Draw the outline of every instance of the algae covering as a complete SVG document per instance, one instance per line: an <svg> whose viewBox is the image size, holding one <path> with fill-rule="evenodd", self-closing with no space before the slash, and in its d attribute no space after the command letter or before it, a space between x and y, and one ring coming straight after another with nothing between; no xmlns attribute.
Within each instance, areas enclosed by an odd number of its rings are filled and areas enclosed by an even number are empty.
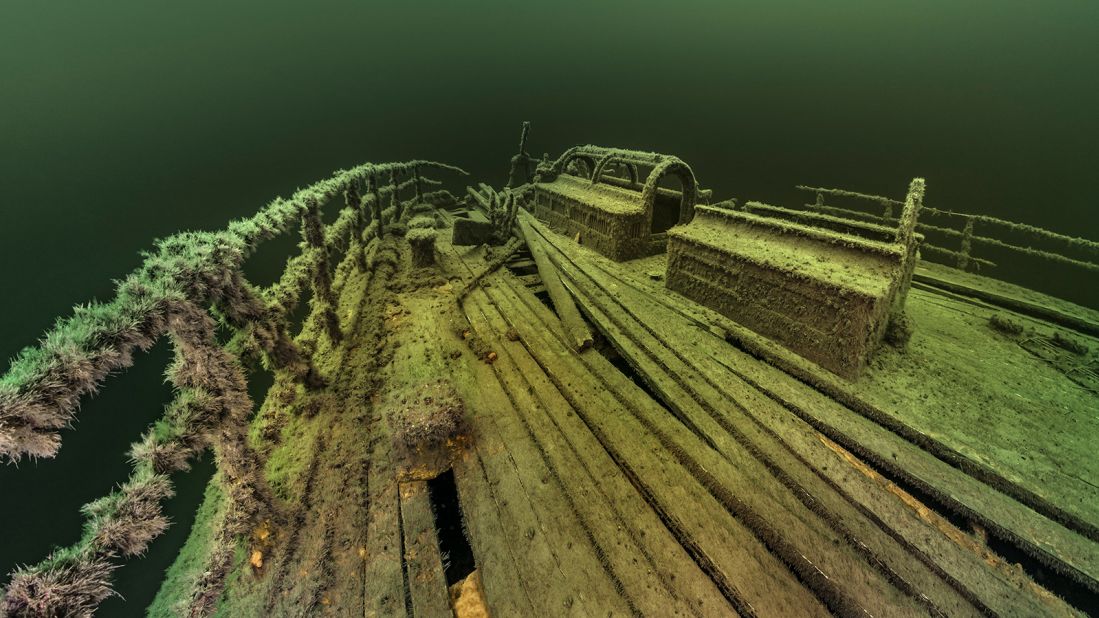
<svg viewBox="0 0 1099 618"><path fill-rule="evenodd" d="M213 532L197 578L192 578L184 606L192 616L213 613L237 553L237 539L254 529L262 539L286 523L284 510L270 488L262 454L247 438L252 406L245 386L243 359L258 361L302 387L321 388L328 380L317 371L313 356L288 336L289 315L307 288L311 289L312 318L322 324L325 341L338 342L343 338L329 257L337 247L347 252L342 268L367 268L364 244L382 233L383 221L401 217L400 202L384 207L378 177L389 177L388 194L398 194L397 174L405 175L422 204L420 168L462 170L434 162L414 161L404 163L359 166L272 203L250 219L232 222L224 232L179 234L159 242L142 267L119 283L117 296L112 302L81 307L44 337L41 346L21 352L0 384L0 455L15 463L23 457L52 457L61 445L58 430L70 422L81 397L93 392L108 375L132 364L134 352L148 350L162 335L171 338L177 357L167 374L178 394L163 416L131 449L134 473L116 492L83 508L88 522L78 544L53 552L43 563L18 570L5 590L3 612L13 615L80 615L89 613L112 592L108 581L118 559L138 555L167 525L158 504L172 494L168 473L185 469L206 448L214 449L222 495L227 501L214 521L203 521ZM301 223L304 253L290 260L280 282L262 292L246 282L240 265L258 244ZM319 207L342 194L346 204L335 224L322 225ZM225 344L218 341L219 325L233 334ZM371 188L373 201L359 199L364 184ZM312 340L303 342L308 350L318 345Z"/></svg>
<svg viewBox="0 0 1099 618"><path fill-rule="evenodd" d="M582 145L568 150L552 163L541 163L536 170L532 201L532 212L564 233L616 260L624 260L652 254L663 250L667 242L666 231L674 225L688 222L692 217L695 203L710 196L708 192L701 192L691 168L677 157L662 154ZM666 177L674 177L681 183L677 191L664 188L658 184ZM639 168L648 172L643 179Z"/></svg>
<svg viewBox="0 0 1099 618"><path fill-rule="evenodd" d="M526 152L530 126L525 124L505 189L471 183L461 200L423 174L463 170L429 161L361 165L278 201L221 232L178 235L161 241L137 271L120 282L115 300L79 308L15 361L0 383L0 456L52 457L79 401L159 338L169 337L177 356L168 373L178 397L133 448L134 474L112 494L85 507L87 522L81 541L11 575L0 608L6 616L90 615L111 592L110 572L166 529L159 505L172 492L168 476L211 449L218 464L189 537L148 611L151 616L449 615L905 616L1078 615L1099 598L1099 474L1089 449L1099 435L1099 324L1095 313L980 275L921 261L919 221L925 183L914 180L897 220L867 221L752 202L715 202L678 156L584 145L540 162ZM239 267L261 241L298 227L302 250L269 289L249 284ZM244 376L255 366L274 372L274 384L254 415ZM307 299L307 314L299 330L290 318ZM322 209L334 201L340 212L326 224Z"/></svg>

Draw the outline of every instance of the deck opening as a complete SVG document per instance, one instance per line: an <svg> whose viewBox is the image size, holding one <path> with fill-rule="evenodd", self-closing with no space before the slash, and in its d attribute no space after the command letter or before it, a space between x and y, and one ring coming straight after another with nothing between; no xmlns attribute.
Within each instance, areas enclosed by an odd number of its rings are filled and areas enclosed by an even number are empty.
<svg viewBox="0 0 1099 618"><path fill-rule="evenodd" d="M401 573L403 582L404 600L406 615L413 616L414 608L409 575L408 552L406 545L406 531L404 525L404 518L400 499L397 500L397 520L399 531L399 535L401 566Z"/></svg>
<svg viewBox="0 0 1099 618"><path fill-rule="evenodd" d="M533 260L533 257L528 248L524 245L515 252L510 260L506 263L506 267L515 274L520 276L537 274L537 267Z"/></svg>
<svg viewBox="0 0 1099 618"><path fill-rule="evenodd" d="M527 263L522 262L518 262L518 265L513 264L509 264L508 267L511 272L518 276L532 276L538 274L536 265L528 258Z"/></svg>
<svg viewBox="0 0 1099 618"><path fill-rule="evenodd" d="M1099 611L1099 594L1080 584L1071 578L1045 565L1012 543L988 533L987 540L987 547L1010 564L1018 564L1037 583L1087 615L1096 615Z"/></svg>
<svg viewBox="0 0 1099 618"><path fill-rule="evenodd" d="M474 554L465 533L465 527L453 471L449 469L433 479L426 481L432 509L440 552L443 557L445 575L448 587L463 580L476 569Z"/></svg>

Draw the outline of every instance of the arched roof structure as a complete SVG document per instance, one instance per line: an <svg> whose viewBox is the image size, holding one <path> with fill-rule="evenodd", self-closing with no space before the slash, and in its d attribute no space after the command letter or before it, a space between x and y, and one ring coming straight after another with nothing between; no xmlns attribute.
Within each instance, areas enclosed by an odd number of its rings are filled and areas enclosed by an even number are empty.
<svg viewBox="0 0 1099 618"><path fill-rule="evenodd" d="M593 185L600 182L609 165L620 164L629 172L631 184L641 185L641 200L648 212L651 213L659 181L667 175L673 175L679 179L683 188L683 194L681 208L681 223L689 220L698 197L698 183L690 166L677 157L665 154L625 149L587 145L573 147L567 150L551 165L554 175L564 173L570 163L575 160L584 161L592 170L590 181ZM640 179L638 169L640 165L653 168L645 179Z"/></svg>

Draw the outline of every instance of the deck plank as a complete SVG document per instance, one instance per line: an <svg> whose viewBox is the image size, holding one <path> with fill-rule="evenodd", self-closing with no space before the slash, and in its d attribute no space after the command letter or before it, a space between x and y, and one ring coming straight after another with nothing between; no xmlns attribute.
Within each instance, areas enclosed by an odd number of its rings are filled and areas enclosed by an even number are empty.
<svg viewBox="0 0 1099 618"><path fill-rule="evenodd" d="M682 548L587 428L519 342L506 342L497 338L493 342L501 354L494 367L523 417L519 420L539 445L539 449L558 480L566 489L571 501L613 572L638 610L645 615L711 615L735 613L716 586ZM476 296L470 299L488 322L485 333L505 332L508 327L496 310ZM485 328L478 320L474 326Z"/></svg>
<svg viewBox="0 0 1099 618"><path fill-rule="evenodd" d="M981 612L929 566L929 560L921 561L873 521L873 511L889 506L879 500L871 503L870 509L857 509L809 465L809 461L819 462L824 455L838 457L821 444L813 459L805 459L788 449L777 436L751 420L753 413L735 404L736 400L710 383L708 378L675 354L667 345L643 329L639 323L631 321L629 330L615 321L629 319L626 312L618 308L614 318L608 316L608 307L586 304L598 325L612 337L625 357L653 382L652 386L673 409L714 442L724 457L738 469L750 470L764 465L773 479L756 471L758 491L765 495L783 495L799 500L802 504L792 505L788 499L780 508L796 513L808 508L832 529L834 544L840 539L868 565L875 568L894 585L948 615L975 615ZM863 594L882 595L882 582L878 582ZM783 533L796 533L798 526L787 527L777 518L775 523L783 526ZM882 497L896 503L896 496L883 493Z"/></svg>
<svg viewBox="0 0 1099 618"><path fill-rule="evenodd" d="M907 585L912 593L925 596L947 615L972 614L988 608L981 596L992 603L1001 598L1009 602L999 608L1007 609L1026 599L1005 592L1014 590L1013 582L984 578L983 557L966 548L961 548L919 517L918 513L895 494L845 463L839 454L819 439L820 435L773 401L760 396L727 372L710 375L701 367L707 363L687 350L680 351L692 359L692 366L674 353L670 341L685 341L677 329L666 339L660 339L643 328L623 306L614 305L614 318L609 317L608 300L596 301L587 295L583 303L599 324L648 375L660 375L665 369L678 372L670 382L660 382L654 386L710 436L730 435L785 479L784 485L830 521L848 543L861 548L888 573ZM674 321L653 307L641 305L639 309L652 318L653 331L664 333ZM577 283L578 290L586 295L597 293L589 286ZM953 576L942 577L940 562L946 562ZM631 320L632 329L627 333L617 321ZM904 538L913 538L929 551L923 552ZM839 490L857 493L863 501L857 502ZM692 403L697 399L710 407L706 412ZM710 362L709 369L721 368ZM798 450L789 445L796 440ZM965 580L967 587L953 577Z"/></svg>
<svg viewBox="0 0 1099 618"><path fill-rule="evenodd" d="M408 481L399 484L400 511L404 541L404 555L413 613L416 618L448 618L452 615L446 582L427 485L425 481Z"/></svg>
<svg viewBox="0 0 1099 618"><path fill-rule="evenodd" d="M376 442L372 450L368 482L369 506L366 541L365 592L367 618L405 615L405 599L407 594L402 567L401 545L402 541L399 518L398 485L395 472L391 459L391 447L388 435L375 437Z"/></svg>
<svg viewBox="0 0 1099 618"><path fill-rule="evenodd" d="M622 468L647 493L646 497L693 555L739 605L735 608L742 613L766 615L829 615L828 610L758 539L747 526L732 516L698 479L669 453L667 445L592 376L579 357L560 341L546 336L544 323L531 321L529 311L519 309L500 296L498 286L488 288L489 294L555 385L562 392ZM627 395L637 400L648 399L639 389ZM656 421L660 426L669 422L666 418Z"/></svg>
<svg viewBox="0 0 1099 618"><path fill-rule="evenodd" d="M1071 531L1099 544L1099 486L1086 480L1095 468L1090 441L1099 427L1086 411L1099 404L1099 400L1053 368L1017 350L1004 350L1005 341L990 331L983 338L970 332L988 330L974 319L943 329L940 323L946 314L937 305L948 304L965 314L983 311L985 321L997 311L979 304L915 289L909 299L918 326L904 354L885 347L879 351L876 362L857 383L845 382L763 337L632 272L627 265L616 264L582 248L574 252L563 239L555 238L557 244L620 282L625 282L705 329L720 329L741 349L723 355L749 364L764 359L782 369L787 380L795 377L841 407L856 412L944 462ZM1070 574L1092 590L1099 592L1094 575L1082 571L1083 564L1061 564L1054 550L1032 545L1023 547L1036 558ZM1041 538L1051 538L1071 549L1073 541L1044 531ZM1015 314L1016 319L1032 327L1040 322ZM922 326L918 323L933 310L940 314ZM1043 400L1039 405L1025 405L1027 399ZM953 400L960 399L974 403L960 406ZM1063 556L1068 561L1074 554L1069 548ZM923 403L910 405L916 396ZM985 412L995 406L996 414Z"/></svg>
<svg viewBox="0 0 1099 618"><path fill-rule="evenodd" d="M801 502L741 446L723 436L724 432L711 422L697 434L681 423L670 421L668 412L650 400L649 405L639 404L637 411L673 457L703 483L724 506L751 529L758 539L837 613L852 615L866 613L873 615L926 615L927 609L915 595L907 595L895 587L887 575L877 570L819 515ZM584 355L585 366L613 391L623 392L638 388L599 355ZM537 312L537 307L525 301L524 310ZM690 396L682 392L682 399L690 401ZM507 291L515 294L515 289L507 285Z"/></svg>
<svg viewBox="0 0 1099 618"><path fill-rule="evenodd" d="M721 392L744 402L741 407L758 414L761 423L774 427L806 461L815 461L823 454L833 458L837 453L826 453L826 441L815 432L838 424L843 432L857 432L854 437L842 438L843 433L824 431L855 447L862 445L900 455L908 474L915 472L955 500L966 499L969 504L986 502L979 514L984 518L1007 516L1006 521L1023 534L1029 533L1039 543L1051 538L1060 542L1060 549L1088 556L1087 540L1044 518L873 423L770 366L748 357L716 336L699 336L701 324L684 318L638 282L606 272L610 269L596 258L584 263L583 273L600 279L604 296L615 300L615 316L635 311L634 320L643 320L655 331L662 331L668 347L674 342L683 353L692 356L694 366L706 368L711 383L723 385ZM1045 591L1026 590L1025 598L1009 592L1020 587L1018 579L1005 571L1004 565L991 573L979 564L988 559L987 552L974 552L971 548L961 551L941 535L909 533L905 536L928 556L952 556L937 560L958 581L966 581L967 594L1004 607L1007 599L1031 602ZM851 495L858 495L865 507L881 517L880 505L891 503L874 497L884 490L895 492L896 488L871 477L879 487L866 484L863 471L835 465L817 467L826 477ZM885 511L896 530L912 529L913 509L893 506ZM1042 526L1042 533L1053 531L1053 537L1032 534L1034 522ZM942 529L951 527L940 519L923 523ZM790 399L798 403L796 415L787 410ZM754 376L754 380L730 369L730 364ZM774 390L758 389L762 383ZM966 539L956 538L964 546ZM678 330L668 330L678 323ZM1046 607L1044 598L1038 606Z"/></svg>
<svg viewBox="0 0 1099 618"><path fill-rule="evenodd" d="M510 405L505 395L499 391L499 385L484 380L495 380L491 373L487 376L473 375L470 382L479 392L466 394L471 406L486 410L470 419L476 426L473 433L475 460L471 465L477 468L457 479L460 483L479 473L495 513L488 514L499 518L502 537L494 541L506 545L515 558L513 567L522 579L531 603L537 610L536 615L580 615L594 611L599 607L614 607L620 615L630 613L599 564L594 571L574 569L554 549L559 549L564 557L574 558L586 554L582 540L561 534L561 529L554 528L559 522L550 520L541 509L543 503L532 504L532 500L545 496L528 495L510 451L486 417ZM476 520L486 515L481 509L471 509L465 513L469 520ZM485 588L491 599L491 582L486 579ZM581 564L593 561L580 559Z"/></svg>
<svg viewBox="0 0 1099 618"><path fill-rule="evenodd" d="M467 403L466 417L471 427L472 449L497 509L508 545L515 554L522 557L519 567L531 602L544 615L587 615L610 612L617 615L634 613L599 558L599 553L587 537L573 509L547 469L534 444L515 424L507 422L518 414L492 369L468 350L462 350L451 366L455 385ZM435 321L435 340L443 340L448 335L441 321ZM471 511L466 514L472 518L480 517L479 513Z"/></svg>
<svg viewBox="0 0 1099 618"><path fill-rule="evenodd" d="M472 450L463 458L455 462L453 468L467 534L483 584L486 601L491 615L510 616L528 616L539 615L531 599L531 593L527 588L528 581L523 577L520 568L525 558L510 546L505 530L506 523L500 512L500 507L493 496L476 452Z"/></svg>

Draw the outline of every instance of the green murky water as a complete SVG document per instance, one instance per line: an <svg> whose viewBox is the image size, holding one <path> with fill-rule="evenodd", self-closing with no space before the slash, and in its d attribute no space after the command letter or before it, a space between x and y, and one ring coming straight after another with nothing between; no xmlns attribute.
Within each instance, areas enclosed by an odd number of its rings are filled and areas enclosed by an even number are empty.
<svg viewBox="0 0 1099 618"><path fill-rule="evenodd" d="M840 186L900 197L914 174L928 178L928 205L996 215L1092 238L1099 236L1094 181L1099 155L1099 5L1085 2L828 2L539 3L363 2L10 2L0 5L0 353L10 358L77 302L110 297L112 280L133 268L153 238L187 228L216 228L279 195L357 162L423 157L458 163L494 185L503 182L522 119L534 121L530 151L556 154L569 145L587 142L672 152L687 160L716 196L799 204L794 183ZM159 412L169 390L159 377L168 355L161 346L85 405L57 460L0 468L0 569L41 559L53 543L70 543L79 535L79 505L105 493L128 472L124 449ZM178 497L169 508L178 523L149 553L120 571L119 589L131 602L103 605L104 616L141 614L184 537L210 465L177 480ZM1049 268L1028 268L1020 277L1055 293L1096 306L1099 294ZM258 281L271 280L281 257L272 249L252 265Z"/></svg>

